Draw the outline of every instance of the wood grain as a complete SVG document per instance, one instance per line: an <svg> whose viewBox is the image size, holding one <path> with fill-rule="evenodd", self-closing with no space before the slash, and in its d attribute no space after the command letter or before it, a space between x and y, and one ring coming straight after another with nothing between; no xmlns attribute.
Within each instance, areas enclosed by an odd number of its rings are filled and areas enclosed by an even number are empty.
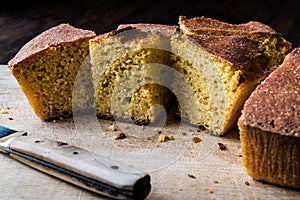
<svg viewBox="0 0 300 200"><path fill-rule="evenodd" d="M267 199L299 199L300 192L295 190L280 187L255 181L247 175L241 163L240 150L240 142L236 130L224 137L217 137L200 132L194 127L170 122L165 126L159 128L162 134L172 135L175 139L164 143L157 142L158 136L157 128L151 127L143 127L121 122L96 119L94 115L84 116L75 116L71 119L51 122L42 122L36 117L17 83L5 65L0 65L0 109L8 109L8 114L0 114L0 124L16 130L27 130L29 136L62 141L75 145L135 167L150 174L151 178L152 189L148 199ZM0 187L1 199L65 199L101 199L102 197L49 176L32 169L0 153L0 172L1 176ZM118 140L112 138L121 131L128 137ZM107 130L111 123L116 124L117 130L113 131ZM192 142L195 135L203 140L198 143ZM220 150L218 143L226 145L226 150Z"/></svg>

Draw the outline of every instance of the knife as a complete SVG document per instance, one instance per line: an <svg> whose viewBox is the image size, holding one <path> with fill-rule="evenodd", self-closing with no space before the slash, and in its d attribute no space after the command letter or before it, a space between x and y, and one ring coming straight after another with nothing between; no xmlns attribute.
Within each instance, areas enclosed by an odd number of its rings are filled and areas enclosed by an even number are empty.
<svg viewBox="0 0 300 200"><path fill-rule="evenodd" d="M0 126L0 152L4 152L13 158L31 167L65 181L101 195L115 199L145 199L151 191L150 175L134 168L100 155L88 151L79 147L73 146L63 142L29 137L26 132L14 130L6 127Z"/></svg>

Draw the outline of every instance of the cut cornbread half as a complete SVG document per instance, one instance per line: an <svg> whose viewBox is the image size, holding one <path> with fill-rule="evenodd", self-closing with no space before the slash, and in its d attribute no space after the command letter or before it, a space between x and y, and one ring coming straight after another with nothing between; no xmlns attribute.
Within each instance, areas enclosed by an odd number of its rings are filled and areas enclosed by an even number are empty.
<svg viewBox="0 0 300 200"><path fill-rule="evenodd" d="M173 84L174 90L179 97L186 100L180 105L181 114L181 118L189 123L197 125L203 129L218 135L223 135L229 131L235 126L244 102L260 81L265 77L264 73L267 69L266 61L262 55L264 48L259 42L242 36L221 36L185 35L177 35L171 38L172 53L173 66L176 71L180 72L181 76L175 76ZM182 87L182 81L188 82L189 88Z"/></svg>
<svg viewBox="0 0 300 200"><path fill-rule="evenodd" d="M267 65L271 65L275 66L282 63L287 53L291 52L292 45L290 42L286 41L282 35L269 26L260 22L255 21L251 21L247 23L239 24L232 24L224 22L214 19L203 17L205 16L188 19L184 16L180 16L179 21L180 29L186 34L214 35L218 36L239 35L248 37L261 43L265 48L263 55L269 60Z"/></svg>
<svg viewBox="0 0 300 200"><path fill-rule="evenodd" d="M167 108L172 99L172 94L166 86L170 85L170 77L164 66L170 66L170 49L169 36L174 30L169 26L158 26L149 24L145 24L138 29L128 25L125 25L117 30L98 36L90 41L90 51L94 86L95 90L95 108L97 116L104 118L112 118L132 121L138 124L146 124L152 122L157 119L161 112L161 107L155 105L160 105Z"/></svg>
<svg viewBox="0 0 300 200"><path fill-rule="evenodd" d="M248 174L256 180L260 180L279 185L300 188L300 111L299 107L300 103L300 48L295 48L292 52L287 55L283 63L262 82L251 95L245 104L238 122L243 155L243 164Z"/></svg>
<svg viewBox="0 0 300 200"><path fill-rule="evenodd" d="M14 58L9 61L8 65L12 73L18 82L22 90L26 96L36 115L43 120L47 120L64 117L68 117L72 115L72 93L77 74L88 55L88 41L96 35L93 31L79 29L67 24L61 24L45 31L31 40L21 48ZM86 85L83 85L82 94L79 93L75 101L78 109L88 109L91 105L91 100L88 96L91 92L88 91ZM82 76L87 76L91 73L82 73ZM81 80L85 81L88 77L82 77Z"/></svg>

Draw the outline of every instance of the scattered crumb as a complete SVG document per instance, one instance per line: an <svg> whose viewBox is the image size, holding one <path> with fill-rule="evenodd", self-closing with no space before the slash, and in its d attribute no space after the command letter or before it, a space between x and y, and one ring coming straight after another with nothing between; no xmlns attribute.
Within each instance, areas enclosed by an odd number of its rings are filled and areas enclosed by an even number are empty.
<svg viewBox="0 0 300 200"><path fill-rule="evenodd" d="M159 142L165 142L171 139L166 135L162 134L160 136L159 134L158 141Z"/></svg>
<svg viewBox="0 0 300 200"><path fill-rule="evenodd" d="M117 130L115 125L113 124L111 125L107 128L111 131L116 131Z"/></svg>
<svg viewBox="0 0 300 200"><path fill-rule="evenodd" d="M245 181L245 185L249 186L251 184L247 181Z"/></svg>
<svg viewBox="0 0 300 200"><path fill-rule="evenodd" d="M159 136L157 141L160 142L166 142L170 140L174 140L174 136L170 135L172 136L164 135L166 134L163 134L159 135Z"/></svg>
<svg viewBox="0 0 300 200"><path fill-rule="evenodd" d="M127 123L124 127L124 129L127 129L128 127Z"/></svg>
<svg viewBox="0 0 300 200"><path fill-rule="evenodd" d="M179 189L179 191L182 191L182 189Z"/></svg>
<svg viewBox="0 0 300 200"><path fill-rule="evenodd" d="M54 120L53 119L53 123L56 123L58 121Z"/></svg>
<svg viewBox="0 0 300 200"><path fill-rule="evenodd" d="M153 131L158 133L159 134L163 133L162 132L160 129L156 128L154 128Z"/></svg>
<svg viewBox="0 0 300 200"><path fill-rule="evenodd" d="M218 143L219 148L222 150L226 150L226 146L222 143Z"/></svg>
<svg viewBox="0 0 300 200"><path fill-rule="evenodd" d="M218 180L214 180L214 183L217 184L220 182Z"/></svg>
<svg viewBox="0 0 300 200"><path fill-rule="evenodd" d="M143 129L145 129L145 126L143 125L140 127Z"/></svg>
<svg viewBox="0 0 300 200"><path fill-rule="evenodd" d="M3 114L8 114L9 110L8 112L8 109L0 109L0 113Z"/></svg>
<svg viewBox="0 0 300 200"><path fill-rule="evenodd" d="M242 157L243 156L241 152L239 152L238 155L238 157Z"/></svg>
<svg viewBox="0 0 300 200"><path fill-rule="evenodd" d="M10 120L15 120L11 117L7 118Z"/></svg>
<svg viewBox="0 0 300 200"><path fill-rule="evenodd" d="M207 192L212 194L213 192L213 190L209 189L208 188Z"/></svg>
<svg viewBox="0 0 300 200"><path fill-rule="evenodd" d="M189 172L188 177L195 179L197 178L192 174L191 175Z"/></svg>
<svg viewBox="0 0 300 200"><path fill-rule="evenodd" d="M182 132L182 135L185 136L188 134L186 132Z"/></svg>
<svg viewBox="0 0 300 200"><path fill-rule="evenodd" d="M199 137L193 137L192 141L195 143L198 143L202 141Z"/></svg>
<svg viewBox="0 0 300 200"><path fill-rule="evenodd" d="M126 137L126 135L125 134L121 132L122 133L119 133L112 138L116 140L121 139L125 139Z"/></svg>

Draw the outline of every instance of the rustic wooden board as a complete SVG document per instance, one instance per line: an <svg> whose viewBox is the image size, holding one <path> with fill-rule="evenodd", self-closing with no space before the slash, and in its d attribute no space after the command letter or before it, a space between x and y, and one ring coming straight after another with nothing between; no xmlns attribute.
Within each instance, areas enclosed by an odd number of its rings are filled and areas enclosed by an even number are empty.
<svg viewBox="0 0 300 200"><path fill-rule="evenodd" d="M43 122L36 117L14 78L10 73L6 65L0 65L0 109L8 109L8 114L0 114L0 124L17 130L26 130L32 136L63 141L112 158L136 167L149 173L152 179L152 191L147 199L281 199L299 199L300 192L255 181L245 173L241 163L240 150L240 142L236 130L224 137L218 137L199 132L193 127L184 124L168 123L165 127L161 127L162 134L173 135L174 140L163 143L157 143L158 134L156 128L147 126L143 127L124 123L105 120L97 120L94 115L76 116L72 119L48 122ZM0 172L1 176L0 187L0 199L94 199L102 197L32 169L0 153ZM122 140L114 140L113 136L122 131L129 137ZM106 131L112 122L116 125L118 131ZM201 138L203 142L195 143L191 140L195 136ZM217 146L219 142L225 144L227 149L223 151ZM249 182L248 187L244 182Z"/></svg>

